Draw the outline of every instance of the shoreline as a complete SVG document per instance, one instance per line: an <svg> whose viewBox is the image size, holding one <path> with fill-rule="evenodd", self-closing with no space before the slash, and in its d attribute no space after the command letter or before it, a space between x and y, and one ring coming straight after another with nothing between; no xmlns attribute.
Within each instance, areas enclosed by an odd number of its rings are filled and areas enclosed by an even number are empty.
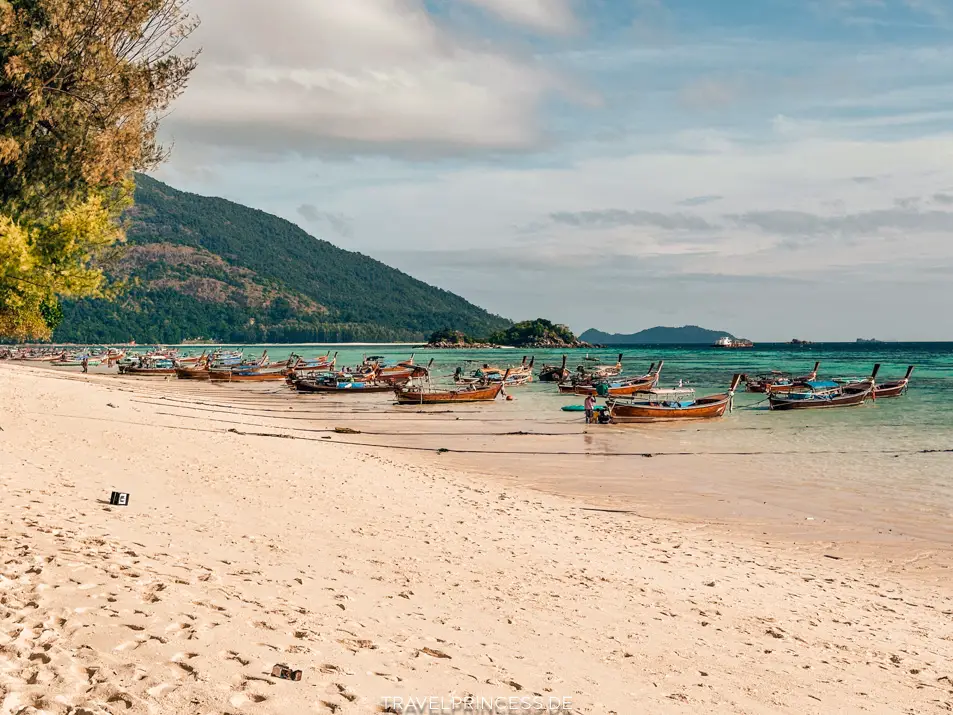
<svg viewBox="0 0 953 715"><path fill-rule="evenodd" d="M8 410L0 422L0 465L10 497L0 505L0 537L12 556L0 579L9 613L0 624L10 664L0 670L0 703L9 707L59 695L76 707L101 707L128 698L128 712L370 713L391 695L571 696L576 713L713 711L763 713L944 711L953 700L948 664L953 656L953 587L936 554L894 562L874 554L862 558L778 539L765 543L697 521L680 522L603 509L579 496L559 496L463 469L444 456L345 443L354 437L333 433L342 408L316 400L289 402L264 390L67 373L36 367L0 364L0 384ZM305 669L301 683L272 680L267 674L276 661ZM127 510L102 504L116 487L132 494ZM406 412L400 426L411 432L435 417ZM255 436L255 431L307 435L309 440ZM303 418L293 431L276 418L291 413ZM30 658L48 644L49 663ZM374 417L353 403L356 420ZM39 624L27 634L17 623Z"/></svg>

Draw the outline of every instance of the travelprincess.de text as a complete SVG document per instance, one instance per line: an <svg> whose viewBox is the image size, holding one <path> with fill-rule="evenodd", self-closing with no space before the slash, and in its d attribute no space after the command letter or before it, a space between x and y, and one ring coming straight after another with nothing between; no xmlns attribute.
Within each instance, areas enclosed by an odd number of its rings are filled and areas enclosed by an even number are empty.
<svg viewBox="0 0 953 715"><path fill-rule="evenodd" d="M416 697L412 696L390 696L382 698L382 705L385 712L405 714L426 715L469 713L484 715L551 715L570 712L572 705L572 697L540 696L507 696L495 697L455 696L451 697L435 696Z"/></svg>

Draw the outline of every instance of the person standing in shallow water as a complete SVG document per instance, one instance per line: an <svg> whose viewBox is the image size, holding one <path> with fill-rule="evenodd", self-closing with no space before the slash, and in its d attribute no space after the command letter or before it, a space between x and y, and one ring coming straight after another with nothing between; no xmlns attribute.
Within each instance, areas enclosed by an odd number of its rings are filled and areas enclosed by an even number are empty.
<svg viewBox="0 0 953 715"><path fill-rule="evenodd" d="M586 423L589 424L593 423L595 400L595 397L591 394L588 394L584 402Z"/></svg>

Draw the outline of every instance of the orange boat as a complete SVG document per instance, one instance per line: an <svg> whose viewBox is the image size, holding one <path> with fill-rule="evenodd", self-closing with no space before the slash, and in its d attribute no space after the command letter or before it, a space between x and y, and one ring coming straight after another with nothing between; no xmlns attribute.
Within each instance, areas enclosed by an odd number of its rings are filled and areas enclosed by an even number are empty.
<svg viewBox="0 0 953 715"><path fill-rule="evenodd" d="M399 363L395 366L378 368L375 379L392 384L404 383L414 378L425 377L433 363L433 358L426 368L414 364L414 356L413 353L408 361Z"/></svg>
<svg viewBox="0 0 953 715"><path fill-rule="evenodd" d="M288 370L285 368L274 369L232 370L210 370L208 374L211 381L224 382L250 382L281 381L285 380Z"/></svg>
<svg viewBox="0 0 953 715"><path fill-rule="evenodd" d="M613 397L626 396L652 389L657 385L664 362L660 361L656 370L655 363L651 364L649 371L644 376L610 379L604 379L583 383L559 384L559 390L561 394L596 395Z"/></svg>
<svg viewBox="0 0 953 715"><path fill-rule="evenodd" d="M179 379L202 380L210 380L210 372L206 362L202 364L193 366L176 366L175 371L176 377Z"/></svg>
<svg viewBox="0 0 953 715"><path fill-rule="evenodd" d="M405 405L436 404L444 404L461 402L494 401L503 389L503 382L498 382L493 384L484 386L471 385L451 390L428 390L424 388L399 388L395 389L398 404Z"/></svg>
<svg viewBox="0 0 953 715"><path fill-rule="evenodd" d="M470 402L493 401L502 392L510 371L508 369L501 380L490 383L470 384L452 389L445 389L435 388L429 385L423 385L399 387L395 389L398 404L403 405L444 404L463 402ZM429 379L429 370L425 373Z"/></svg>
<svg viewBox="0 0 953 715"><path fill-rule="evenodd" d="M730 409L734 393L742 377L740 374L735 374L727 392L694 399L694 390L688 388L662 389L654 389L644 393L644 399L618 400L610 399L607 403L613 422L621 423L634 422L649 422L688 419L719 418Z"/></svg>

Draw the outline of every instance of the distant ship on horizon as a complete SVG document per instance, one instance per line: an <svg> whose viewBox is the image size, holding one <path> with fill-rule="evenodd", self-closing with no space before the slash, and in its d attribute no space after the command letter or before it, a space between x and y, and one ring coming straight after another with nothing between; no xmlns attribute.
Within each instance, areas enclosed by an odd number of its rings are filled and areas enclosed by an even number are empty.
<svg viewBox="0 0 953 715"><path fill-rule="evenodd" d="M727 349L731 349L754 348L754 342L744 338L734 338L727 336L722 336L715 341L712 345L712 347Z"/></svg>

